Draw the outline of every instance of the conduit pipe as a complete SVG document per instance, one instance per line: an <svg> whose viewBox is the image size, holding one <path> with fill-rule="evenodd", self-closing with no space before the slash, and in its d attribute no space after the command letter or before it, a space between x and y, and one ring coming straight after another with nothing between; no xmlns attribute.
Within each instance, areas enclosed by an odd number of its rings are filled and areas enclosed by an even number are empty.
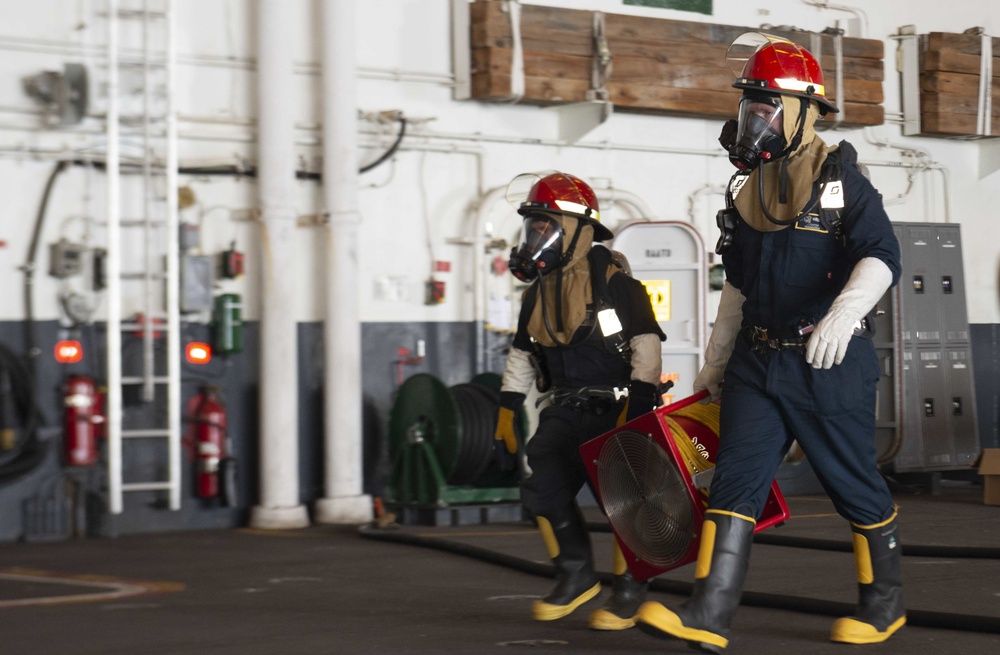
<svg viewBox="0 0 1000 655"><path fill-rule="evenodd" d="M305 527L310 523L306 509L299 501L297 323L295 317L294 242L297 213L294 202L297 160L295 151L294 116L295 87L290 44L295 42L291 13L281 0L258 0L257 7L259 42L258 72L259 150L258 179L261 216L261 295L260 454L260 504L251 509L250 525L257 528L280 529Z"/></svg>
<svg viewBox="0 0 1000 655"><path fill-rule="evenodd" d="M326 229L327 241L326 297L324 329L325 366L324 389L325 497L316 501L315 512L317 522L335 524L360 524L372 518L372 499L363 493L363 451L361 347L358 277L358 230L360 221L358 207L358 141L355 1L351 0L321 3L323 123L323 194L330 221Z"/></svg>

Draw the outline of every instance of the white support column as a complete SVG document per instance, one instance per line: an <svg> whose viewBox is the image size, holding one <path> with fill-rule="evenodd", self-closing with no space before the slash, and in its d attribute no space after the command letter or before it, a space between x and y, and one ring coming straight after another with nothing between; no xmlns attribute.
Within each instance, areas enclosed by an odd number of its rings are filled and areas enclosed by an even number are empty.
<svg viewBox="0 0 1000 655"><path fill-rule="evenodd" d="M287 4L278 0L258 0L258 131L259 151L258 180L261 210L262 303L261 330L260 443L260 504L251 509L250 523L253 527L276 529L305 527L310 523L306 509L299 501L297 337L294 296L294 236L297 214L294 204L296 159L294 147L295 91L291 45L295 40Z"/></svg>
<svg viewBox="0 0 1000 655"><path fill-rule="evenodd" d="M360 316L357 279L358 263L358 170L355 0L322 2L323 159L323 183L325 204L328 210L326 304L324 339L326 356L324 389L325 413L325 497L317 501L315 508L316 521L323 523L346 524L367 522L372 516L371 498L362 493L363 474Z"/></svg>

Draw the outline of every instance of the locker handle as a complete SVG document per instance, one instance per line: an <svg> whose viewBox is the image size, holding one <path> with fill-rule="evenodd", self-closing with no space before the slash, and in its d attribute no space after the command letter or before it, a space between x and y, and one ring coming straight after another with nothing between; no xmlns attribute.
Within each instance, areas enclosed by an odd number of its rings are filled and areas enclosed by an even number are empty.
<svg viewBox="0 0 1000 655"><path fill-rule="evenodd" d="M891 377L893 373L892 360L891 354L883 358L883 374L888 377Z"/></svg>
<svg viewBox="0 0 1000 655"><path fill-rule="evenodd" d="M924 398L924 411L925 417L932 417L935 415L934 406L934 398Z"/></svg>
<svg viewBox="0 0 1000 655"><path fill-rule="evenodd" d="M952 397L952 408L953 416L961 416L963 412L962 411L962 401L961 397Z"/></svg>

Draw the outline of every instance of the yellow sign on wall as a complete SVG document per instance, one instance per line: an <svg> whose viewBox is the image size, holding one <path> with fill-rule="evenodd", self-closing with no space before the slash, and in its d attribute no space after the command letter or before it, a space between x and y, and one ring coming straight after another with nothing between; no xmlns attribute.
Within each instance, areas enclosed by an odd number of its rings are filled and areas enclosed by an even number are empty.
<svg viewBox="0 0 1000 655"><path fill-rule="evenodd" d="M656 320L659 322L669 321L671 316L671 303L670 280L642 280L650 299Z"/></svg>

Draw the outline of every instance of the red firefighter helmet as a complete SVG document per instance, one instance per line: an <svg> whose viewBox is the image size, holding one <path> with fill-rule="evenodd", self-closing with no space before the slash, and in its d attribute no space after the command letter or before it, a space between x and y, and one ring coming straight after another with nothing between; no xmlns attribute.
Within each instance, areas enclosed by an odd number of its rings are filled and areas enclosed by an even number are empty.
<svg viewBox="0 0 1000 655"><path fill-rule="evenodd" d="M517 209L518 213L524 216L534 211L541 210L574 217L594 227L594 241L605 241L613 238L613 233L600 223L599 203L596 194L586 182L571 174L554 171L546 171L542 173L526 173L518 176L508 185L507 198Z"/></svg>
<svg viewBox="0 0 1000 655"><path fill-rule="evenodd" d="M737 78L732 87L788 95L814 100L819 103L821 113L838 112L838 108L825 97L824 79L821 67L814 56L805 49L786 39L756 32L748 32L737 38L730 47L727 56L727 61Z"/></svg>

